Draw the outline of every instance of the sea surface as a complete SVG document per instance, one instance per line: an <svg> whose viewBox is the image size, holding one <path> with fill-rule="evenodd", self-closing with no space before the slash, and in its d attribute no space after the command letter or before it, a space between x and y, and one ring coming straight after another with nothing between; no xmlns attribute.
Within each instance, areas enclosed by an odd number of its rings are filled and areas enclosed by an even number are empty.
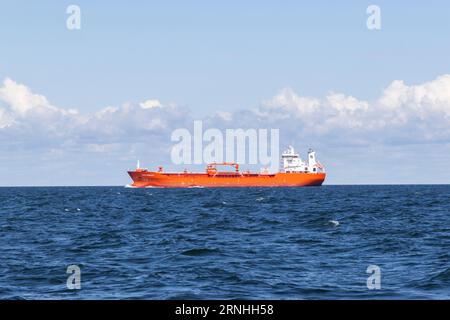
<svg viewBox="0 0 450 320"><path fill-rule="evenodd" d="M0 299L381 299L450 299L450 185L404 185L400 186L329 186L304 188L226 189L135 189L120 187L40 187L0 188ZM81 271L81 290L72 290L67 287L68 265L77 265ZM370 265L369 272L379 268L380 289L369 289L366 281L373 288L375 273L366 273Z"/></svg>

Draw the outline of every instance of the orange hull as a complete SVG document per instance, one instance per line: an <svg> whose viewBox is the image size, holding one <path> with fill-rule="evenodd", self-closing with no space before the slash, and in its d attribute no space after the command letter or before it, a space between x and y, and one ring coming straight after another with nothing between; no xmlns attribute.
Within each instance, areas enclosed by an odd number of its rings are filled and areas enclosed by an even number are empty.
<svg viewBox="0 0 450 320"><path fill-rule="evenodd" d="M289 187L312 186L320 186L325 179L326 173L286 173L266 174L244 173L231 173L229 172L211 175L207 173L173 173L155 172L138 169L135 171L127 171L133 181L132 187L163 187L176 188L199 187Z"/></svg>

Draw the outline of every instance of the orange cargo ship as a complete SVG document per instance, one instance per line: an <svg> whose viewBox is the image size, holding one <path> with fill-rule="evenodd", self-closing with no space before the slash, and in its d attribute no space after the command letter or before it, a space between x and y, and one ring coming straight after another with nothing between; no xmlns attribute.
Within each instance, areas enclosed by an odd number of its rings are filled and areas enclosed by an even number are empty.
<svg viewBox="0 0 450 320"><path fill-rule="evenodd" d="M291 146L282 155L281 164L282 170L277 173L269 173L264 171L260 173L242 172L239 171L239 164L233 163L214 163L208 165L204 173L183 172L177 173L164 172L161 166L158 171L151 171L139 168L139 163L136 170L128 172L133 181L132 187L144 188L145 187L160 187L177 188L200 187L289 187L312 186L321 186L326 176L324 167L316 160L315 152L311 150L308 153L308 161L304 163ZM232 171L219 171L217 167L223 166L230 166L235 169Z"/></svg>

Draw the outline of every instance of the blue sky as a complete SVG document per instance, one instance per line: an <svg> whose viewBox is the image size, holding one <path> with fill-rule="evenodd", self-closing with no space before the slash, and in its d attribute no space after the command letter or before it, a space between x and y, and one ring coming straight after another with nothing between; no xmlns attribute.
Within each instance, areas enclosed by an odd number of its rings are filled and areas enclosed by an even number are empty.
<svg viewBox="0 0 450 320"><path fill-rule="evenodd" d="M382 11L382 30L375 32L366 29L366 7L374 1L311 1L228 1L219 3L211 1L171 1L137 2L133 5L124 1L38 1L2 1L0 16L0 35L5 46L1 51L0 78L10 77L46 95L57 105L88 111L129 101L141 101L152 95L163 101L174 101L187 105L195 112L202 115L215 108L234 110L251 106L272 95L282 87L289 86L306 95L319 96L331 91L348 92L367 99L373 98L395 78L411 83L418 83L432 79L449 70L450 43L449 38L450 22L448 18L449 4L444 1L430 1L411 4L407 1L376 1ZM66 6L73 3L78 4L82 11L82 30L69 32L65 27Z"/></svg>
<svg viewBox="0 0 450 320"><path fill-rule="evenodd" d="M137 1L133 3L122 1L0 1L0 80L9 79L28 88L32 92L46 97L52 106L63 109L77 109L80 114L88 116L108 106L119 107L126 103L135 104L154 98L164 105L176 104L179 109L188 110L192 120L211 116L218 110L238 115L241 110L260 107L265 101L271 101L283 88L289 88L299 96L323 98L333 92L342 93L370 103L379 99L394 80L402 80L408 86L420 86L450 72L450 36L449 3L445 1L410 2L406 1L250 1ZM146 152L138 152L130 146L115 150L125 158L114 160L115 153L101 154L94 157L81 151L80 142L65 136L46 149L47 134L42 131L38 149L35 140L26 138L21 130L8 131L0 129L2 139L14 139L19 135L22 142L3 147L1 158L3 181L0 185L23 184L15 178L20 174L20 167L35 159L42 164L25 184L60 184L57 176L48 177L53 168L66 167L81 174L77 177L64 177L68 184L126 184L127 179L122 173L124 167L132 165L135 156L146 157L149 164L165 160ZM412 179L407 171L400 176L385 173L364 179L359 174L349 181L340 167L333 168L333 164L354 153L361 155L360 146L345 146L345 150L326 143L326 136L317 139L302 135L310 140L296 143L299 149L313 143L321 147L331 170L330 183L419 183L448 182L449 175L433 178L423 174ZM396 138L403 135L396 130L393 137L381 139L366 138L364 163L357 172L363 173L384 160L371 154L375 150L392 148L392 140L399 140L395 147L404 157L401 162L423 158L419 150L447 150L447 136L425 141L419 138L408 141ZM366 7L375 3L381 8L382 30L372 32L366 28ZM70 3L81 7L81 30L68 31L66 27L66 8ZM447 153L435 154L436 163L447 162ZM94 130L89 135L94 140L99 136ZM109 144L119 143L110 137ZM108 176L107 172L122 172ZM79 158L73 163L74 156L75 152ZM412 128L405 125L405 133ZM89 143L99 145L98 140Z"/></svg>

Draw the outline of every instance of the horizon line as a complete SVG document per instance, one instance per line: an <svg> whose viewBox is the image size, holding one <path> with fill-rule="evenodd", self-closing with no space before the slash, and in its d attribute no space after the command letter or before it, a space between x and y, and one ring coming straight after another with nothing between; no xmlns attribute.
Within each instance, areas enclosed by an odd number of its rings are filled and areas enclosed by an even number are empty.
<svg viewBox="0 0 450 320"><path fill-rule="evenodd" d="M314 186L315 188L319 187L334 186L445 186L450 185L450 181L449 183L372 183L374 184L366 183L344 184L325 184L321 186ZM128 184L123 185L8 185L0 185L0 188L60 188L83 187L118 187L127 188ZM309 188L305 186L298 186L300 187L292 186L287 186L285 187L205 187L204 189L241 189L257 188L261 189L286 188ZM148 189L190 189L187 187L173 187L175 188L167 187L151 187ZM130 187L129 189L146 189L144 188Z"/></svg>

